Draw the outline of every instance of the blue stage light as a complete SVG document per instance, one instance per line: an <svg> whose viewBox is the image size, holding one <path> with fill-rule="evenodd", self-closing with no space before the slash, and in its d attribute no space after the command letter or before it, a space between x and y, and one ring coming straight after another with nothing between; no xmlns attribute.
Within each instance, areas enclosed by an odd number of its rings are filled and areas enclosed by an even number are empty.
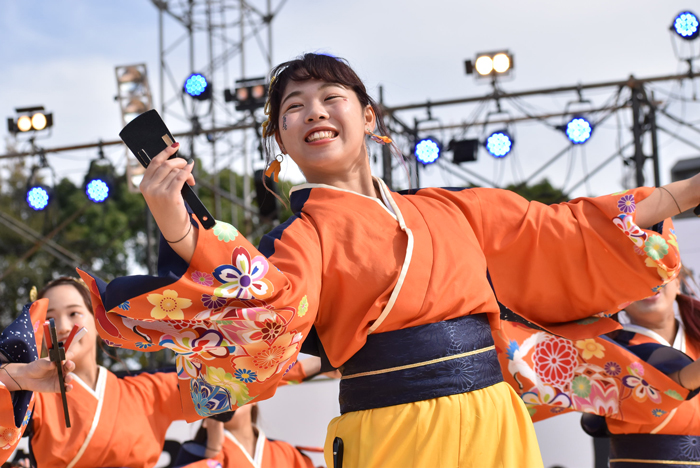
<svg viewBox="0 0 700 468"><path fill-rule="evenodd" d="M105 201L109 196L109 187L107 183L100 179L92 179L86 186L86 194L90 200L96 203L100 203Z"/></svg>
<svg viewBox="0 0 700 468"><path fill-rule="evenodd" d="M700 25L698 18L696 15L689 11L685 11L677 15L674 21L672 28L681 38L688 40L692 40L698 37Z"/></svg>
<svg viewBox="0 0 700 468"><path fill-rule="evenodd" d="M417 159L424 165L432 164L440 157L441 149L439 143L433 138L424 138L417 142L414 150Z"/></svg>
<svg viewBox="0 0 700 468"><path fill-rule="evenodd" d="M575 117L567 123L565 132L570 141L575 144L582 144L589 140L591 136L593 128L590 122L582 117Z"/></svg>
<svg viewBox="0 0 700 468"><path fill-rule="evenodd" d="M185 82L184 87L185 92L189 95L194 98L203 98L207 95L207 91L209 84L206 78L202 74L194 73L189 76Z"/></svg>
<svg viewBox="0 0 700 468"><path fill-rule="evenodd" d="M512 148L513 142L509 134L505 131L495 131L486 139L485 145L488 152L493 156L497 158L501 158L509 154Z"/></svg>
<svg viewBox="0 0 700 468"><path fill-rule="evenodd" d="M30 188L27 192L27 202L32 209L39 211L45 209L48 204L50 198L47 190L42 187L36 186Z"/></svg>

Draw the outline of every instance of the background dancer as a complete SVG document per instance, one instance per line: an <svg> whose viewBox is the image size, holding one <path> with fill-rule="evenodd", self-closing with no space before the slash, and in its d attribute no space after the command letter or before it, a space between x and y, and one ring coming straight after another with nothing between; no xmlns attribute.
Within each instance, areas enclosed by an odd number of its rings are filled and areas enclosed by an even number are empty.
<svg viewBox="0 0 700 468"><path fill-rule="evenodd" d="M66 379L72 384L67 396L72 428L65 427L60 393L35 393L36 402L31 420L25 433L30 439L30 450L34 460L32 465L44 468L58 467L85 468L124 466L150 468L156 464L162 452L167 429L173 421L184 419L177 390L177 377L175 373L144 373L134 377L118 378L106 368L97 365L97 334L89 293L81 280L69 277L61 277L46 285L39 293L39 297L48 299L47 317L55 320L59 340L64 341L75 324L87 328L87 334L71 346L73 373ZM39 392L56 391L42 387L44 381L55 380L55 372L25 377L18 371L23 387ZM12 453L1 454L6 460Z"/></svg>
<svg viewBox="0 0 700 468"><path fill-rule="evenodd" d="M215 460L221 463L222 468L235 467L266 468L314 468L312 461L298 449L283 441L267 439L264 433L257 425L259 410L256 403L251 403L236 410L232 419L226 423L211 419L206 419L203 423L193 441L184 443L179 456L177 462L187 462L186 468L206 467L211 465L210 461Z"/></svg>
<svg viewBox="0 0 700 468"><path fill-rule="evenodd" d="M179 344L178 369L188 418L207 416L271 396L305 336L334 367L342 366L341 415L329 424L325 461L332 467L334 440L344 441L344 467L405 466L542 466L534 432L523 402L502 379L490 330L500 326L498 300L531 320L546 326L585 318L602 311L618 311L620 303L641 298L676 275L680 262L667 222L659 232L642 230L676 213L676 203L685 210L700 203L700 177L667 185L668 192L647 188L550 207L528 202L511 192L485 189L455 190L423 189L404 194L390 192L381 181L371 176L365 137L385 141L372 132L386 133L379 111L360 80L344 61L324 55L310 54L277 67L272 74L266 135L296 162L310 183L292 189L291 204L295 215L262 239L259 252L231 226L223 223L206 232L187 213L179 191L185 181L194 182L184 161L167 159L177 151L177 143L153 159L140 186L167 243L160 260L164 278L130 277L116 279L107 286L87 275L103 335L124 346L137 347L144 333L154 345ZM582 337L612 330L609 318L562 326L558 332ZM640 241L647 251L641 256L634 249ZM181 323L191 324L184 333L174 326Z"/></svg>

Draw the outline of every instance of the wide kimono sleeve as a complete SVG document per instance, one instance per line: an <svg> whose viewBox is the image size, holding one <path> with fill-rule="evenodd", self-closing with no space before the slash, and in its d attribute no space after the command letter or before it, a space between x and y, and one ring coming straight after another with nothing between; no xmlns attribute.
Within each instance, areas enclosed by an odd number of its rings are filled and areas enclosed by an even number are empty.
<svg viewBox="0 0 700 468"><path fill-rule="evenodd" d="M580 198L567 203L548 206L537 202L529 202L511 191L488 189L473 189L460 192L460 201L484 252L488 270L497 300L517 314L541 326L571 322L595 315L602 316L619 311L630 302L650 296L678 274L681 265L677 241L671 221L667 220L647 230L635 225L636 204L652 193L653 188L644 187L620 193L594 198Z"/></svg>
<svg viewBox="0 0 700 468"><path fill-rule="evenodd" d="M183 261L166 243L161 241L158 276L137 276L118 278L107 285L85 272L79 272L90 288L99 335L110 345L144 351L154 351L166 348L175 352L182 407L186 419L190 421L229 411L252 401L271 397L283 376L296 361L301 343L313 324L317 312L321 283L321 259L319 238L312 220L302 213L294 216L266 236L261 244L262 253L254 247L230 224L219 222L210 230L202 229L194 217L190 219L198 231L198 241L190 265Z"/></svg>
<svg viewBox="0 0 700 468"><path fill-rule="evenodd" d="M566 412L575 411L594 414L637 424L649 424L660 421L689 397L695 396L666 376L693 362L688 356L668 346L652 345L638 347L635 352L605 336L575 340L553 335L544 331L537 331L521 324L504 321L500 330L494 331L494 337L504 378L522 398L533 420L538 421Z"/></svg>
<svg viewBox="0 0 700 468"><path fill-rule="evenodd" d="M4 330L0 336L0 352L4 358L2 362L19 363L29 363L38 359L38 348L43 336L43 326L48 305L48 299L42 299L24 307L17 319ZM0 463L4 463L13 453L26 429L34 408L35 400L35 393L28 391L19 391L11 392L0 382Z"/></svg>

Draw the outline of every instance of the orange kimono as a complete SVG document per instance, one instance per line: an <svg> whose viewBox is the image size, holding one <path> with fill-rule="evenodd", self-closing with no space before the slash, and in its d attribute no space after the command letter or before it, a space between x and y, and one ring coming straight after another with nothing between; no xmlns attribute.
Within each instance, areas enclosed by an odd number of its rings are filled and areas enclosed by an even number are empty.
<svg viewBox="0 0 700 468"><path fill-rule="evenodd" d="M286 442L267 439L261 429L257 428L258 436L254 454L252 457L232 433L226 430L222 451L213 459L205 459L186 465L186 468L208 468L217 466L227 468L314 468L313 462L296 448Z"/></svg>
<svg viewBox="0 0 700 468"><path fill-rule="evenodd" d="M25 306L19 317L0 334L0 352L8 363L28 363L38 359L38 350L41 346L48 301L44 299ZM4 385L0 383L0 463L5 462L12 454L16 448L30 420L35 404L36 396L33 392L23 391L10 392Z"/></svg>
<svg viewBox="0 0 700 468"><path fill-rule="evenodd" d="M383 200L324 185L307 184L292 188L291 203L294 215L263 238L258 251L233 226L220 222L211 230L200 229L196 219L191 220L199 234L196 249L189 265L162 242L158 277L140 276L114 279L109 285L81 272L91 292L100 335L121 346L137 349L147 344L153 349L169 348L176 353L182 400L188 420L223 412L252 401L271 397L313 325L330 365L340 367L362 349L371 334L382 335L470 316L487 317L493 329L500 328L498 300L529 320L548 327L567 322L559 332L581 337L605 333L617 326L607 318L571 323L597 314L617 312L625 302L641 299L677 274L680 264L675 240L666 229L661 233L642 230L634 224L635 203L651 194L652 188L640 188L624 193L551 206L525 200L510 191L487 189L422 189L401 194L389 191L381 180L375 179ZM469 372L454 385L462 388L483 370L493 375L493 362L489 359L485 367L465 369ZM498 417L517 415L513 434L528 430L521 427L520 406ZM479 350L480 356L492 356L487 345ZM457 352L455 359L471 360L472 356ZM514 446L499 435L494 435L505 446ZM493 454L506 450L494 443ZM487 384L503 389L497 379ZM355 452L346 442L346 454ZM435 365L449 367L444 359Z"/></svg>
<svg viewBox="0 0 700 468"><path fill-rule="evenodd" d="M120 379L103 367L98 367L97 385L94 391L79 378L75 379L72 392L67 393L69 411L71 416L71 428L65 428L60 394L43 393L37 395L35 408L29 431L31 450L39 468L66 468L124 467L149 468L156 464L162 452L167 430L173 421L184 419L180 403L176 373L141 374L137 376Z"/></svg>

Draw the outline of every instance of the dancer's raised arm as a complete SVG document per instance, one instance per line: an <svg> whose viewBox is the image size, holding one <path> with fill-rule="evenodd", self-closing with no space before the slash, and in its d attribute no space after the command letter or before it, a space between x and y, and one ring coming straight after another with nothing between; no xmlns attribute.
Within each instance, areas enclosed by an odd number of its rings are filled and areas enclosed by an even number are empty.
<svg viewBox="0 0 700 468"><path fill-rule="evenodd" d="M697 206L700 204L700 173L691 178L685 180L679 181L657 188L646 198L637 203L636 224L643 228L649 227L665 219Z"/></svg>
<svg viewBox="0 0 700 468"><path fill-rule="evenodd" d="M140 185L140 189L160 229L163 236L175 252L189 264L194 253L197 240L197 230L192 229L188 214L181 194L181 190L185 182L193 186L195 182L192 175L193 163L188 164L183 158L168 159L179 149L179 143L174 143L152 159Z"/></svg>

